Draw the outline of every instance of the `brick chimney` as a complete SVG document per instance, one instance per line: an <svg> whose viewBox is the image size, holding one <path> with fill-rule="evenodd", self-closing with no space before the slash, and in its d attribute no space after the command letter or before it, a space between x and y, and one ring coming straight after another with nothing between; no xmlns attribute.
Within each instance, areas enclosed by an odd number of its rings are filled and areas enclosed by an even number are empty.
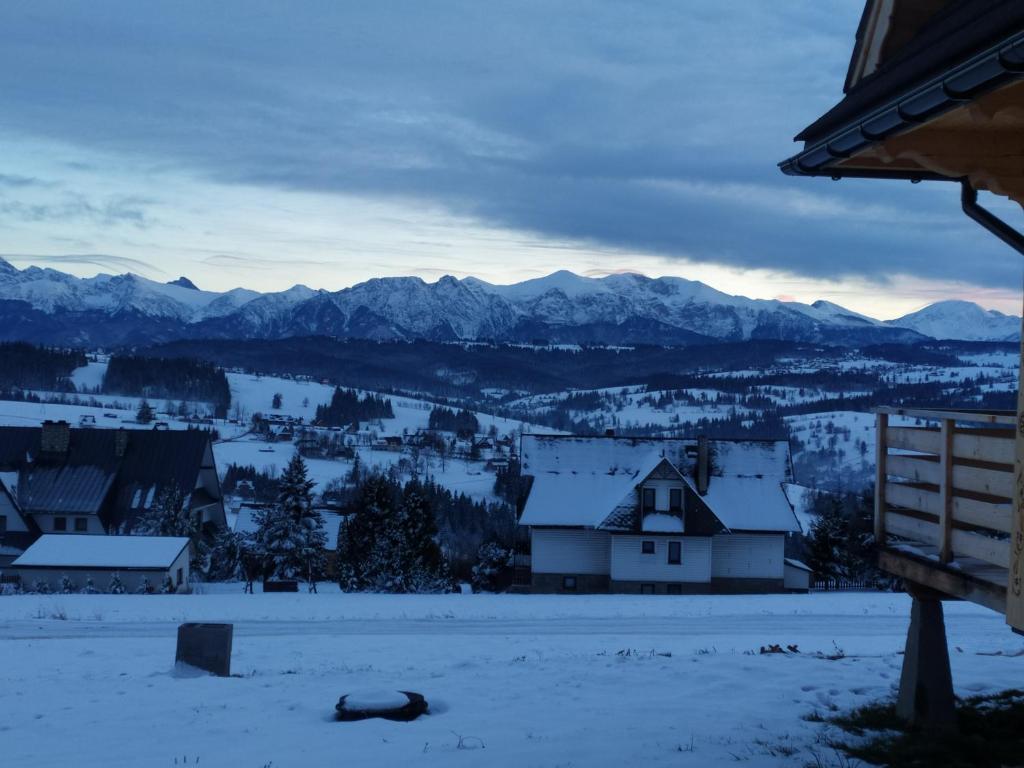
<svg viewBox="0 0 1024 768"><path fill-rule="evenodd" d="M115 432L114 441L114 452L116 457L121 458L125 455L128 443L128 432L122 427Z"/></svg>
<svg viewBox="0 0 1024 768"><path fill-rule="evenodd" d="M709 459L709 447L707 437L701 434L697 439L697 457L696 480L697 490L699 494L703 495L707 493L709 481L710 462Z"/></svg>
<svg viewBox="0 0 1024 768"><path fill-rule="evenodd" d="M42 453L59 454L66 454L69 448L70 440L70 424L64 420L58 421L47 420L42 424L40 448Z"/></svg>

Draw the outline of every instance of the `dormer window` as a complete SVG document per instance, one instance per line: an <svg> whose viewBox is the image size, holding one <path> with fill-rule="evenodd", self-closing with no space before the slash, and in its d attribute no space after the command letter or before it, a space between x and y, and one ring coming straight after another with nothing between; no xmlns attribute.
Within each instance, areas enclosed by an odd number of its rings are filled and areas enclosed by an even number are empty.
<svg viewBox="0 0 1024 768"><path fill-rule="evenodd" d="M642 510L644 514L653 513L655 510L655 499L656 497L654 488L643 488L642 493Z"/></svg>
<svg viewBox="0 0 1024 768"><path fill-rule="evenodd" d="M672 488L670 490L669 509L671 513L678 514L682 513L682 488Z"/></svg>

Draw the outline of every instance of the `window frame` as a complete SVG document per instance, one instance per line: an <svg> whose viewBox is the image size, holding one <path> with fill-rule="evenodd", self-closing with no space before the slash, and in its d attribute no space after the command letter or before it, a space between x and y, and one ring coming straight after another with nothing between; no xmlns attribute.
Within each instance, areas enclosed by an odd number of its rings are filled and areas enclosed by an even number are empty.
<svg viewBox="0 0 1024 768"><path fill-rule="evenodd" d="M641 508L644 514L656 512L656 489L652 487L643 487L642 489ZM650 503L648 506L648 497L650 499Z"/></svg>
<svg viewBox="0 0 1024 768"><path fill-rule="evenodd" d="M672 565L681 565L682 561L682 541L669 541L667 551L667 564ZM675 556L672 555L674 551Z"/></svg>
<svg viewBox="0 0 1024 768"><path fill-rule="evenodd" d="M563 575L562 586L563 591L578 591L578 578L574 575Z"/></svg>
<svg viewBox="0 0 1024 768"><path fill-rule="evenodd" d="M79 533L83 533L88 532L88 518L84 517L74 517L74 532Z"/></svg>
<svg viewBox="0 0 1024 768"><path fill-rule="evenodd" d="M683 509L683 488L670 488L669 493L669 512L681 513ZM678 498L678 504L673 503Z"/></svg>
<svg viewBox="0 0 1024 768"><path fill-rule="evenodd" d="M55 516L53 519L53 530L56 532L67 532L67 516Z"/></svg>
<svg viewBox="0 0 1024 768"><path fill-rule="evenodd" d="M656 555L656 544L654 540L642 540L641 545L641 554L646 555Z"/></svg>

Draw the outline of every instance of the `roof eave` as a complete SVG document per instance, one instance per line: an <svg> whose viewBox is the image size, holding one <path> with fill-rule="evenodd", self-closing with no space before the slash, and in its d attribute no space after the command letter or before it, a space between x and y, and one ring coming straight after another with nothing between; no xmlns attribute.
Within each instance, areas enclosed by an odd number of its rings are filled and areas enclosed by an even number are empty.
<svg viewBox="0 0 1024 768"><path fill-rule="evenodd" d="M833 164L847 159L893 135L923 124L990 91L1024 77L1024 30L1014 34L998 44L874 109L866 110L858 117L779 164L780 170L787 175L905 179L913 181L930 180L951 180L946 176L924 171L840 168Z"/></svg>

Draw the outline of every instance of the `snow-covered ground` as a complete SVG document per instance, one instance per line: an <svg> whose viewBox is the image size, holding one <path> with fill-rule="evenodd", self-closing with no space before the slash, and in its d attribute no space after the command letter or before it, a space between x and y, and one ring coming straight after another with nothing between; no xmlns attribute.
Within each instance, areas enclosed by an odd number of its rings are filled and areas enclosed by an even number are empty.
<svg viewBox="0 0 1024 768"><path fill-rule="evenodd" d="M460 595L343 595L325 588L320 595L243 595L235 584L231 593L178 596L21 596L0 598L0 637L5 657L0 669L0 738L5 766L105 768L184 765L289 767L331 765L386 766L711 766L742 762L755 767L839 763L822 741L830 727L802 719L808 714L848 708L891 695L898 681L909 608L908 597L890 593L688 597ZM954 681L960 695L995 690L1018 678L1023 641L1009 632L1000 616L971 604L946 604ZM174 672L175 626L188 619L234 622L233 677L222 679ZM397 688L420 691L432 702L433 713L414 722L332 722L333 706L346 691ZM760 646L797 644L800 654L759 654Z"/></svg>

